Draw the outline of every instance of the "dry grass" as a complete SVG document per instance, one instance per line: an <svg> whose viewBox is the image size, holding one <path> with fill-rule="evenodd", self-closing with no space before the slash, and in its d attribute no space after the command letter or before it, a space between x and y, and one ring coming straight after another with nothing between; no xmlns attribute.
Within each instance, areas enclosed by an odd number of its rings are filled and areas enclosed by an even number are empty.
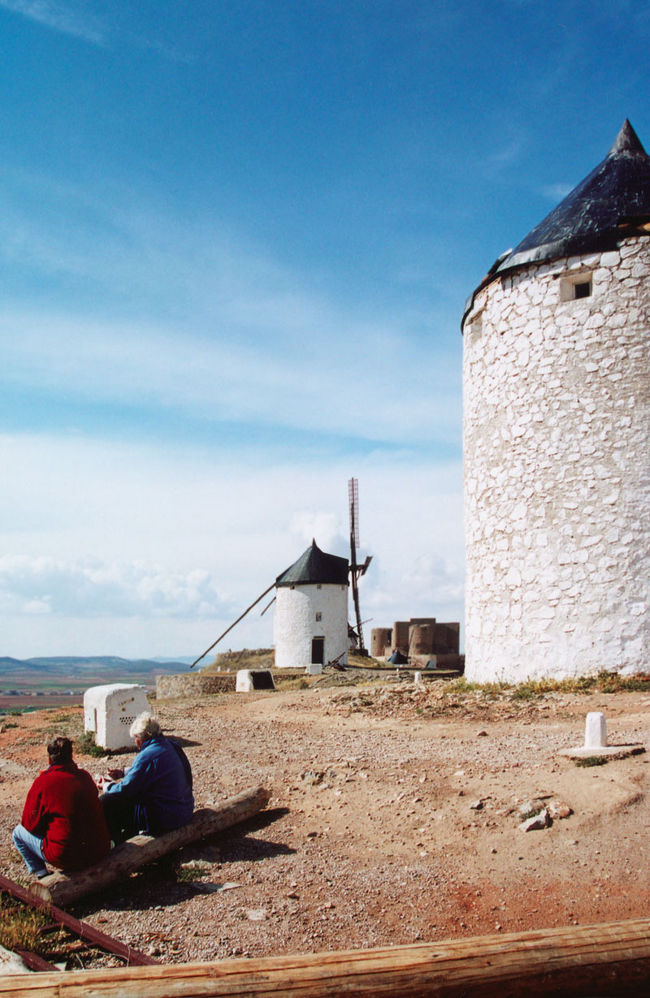
<svg viewBox="0 0 650 998"><path fill-rule="evenodd" d="M618 674L601 671L598 675L585 676L574 679L557 680L547 679L535 681L531 680L518 684L496 682L484 684L469 682L463 677L448 683L445 689L452 693L465 693L476 692L488 698L494 698L505 695L514 700L531 700L549 693L578 694L632 692L650 692L650 674L639 674L629 677L625 677Z"/></svg>
<svg viewBox="0 0 650 998"><path fill-rule="evenodd" d="M271 669L274 665L274 650L263 648L254 650L244 649L237 651L229 651L218 654L213 662L201 671L208 675L215 672L234 671L242 669Z"/></svg>
<svg viewBox="0 0 650 998"><path fill-rule="evenodd" d="M6 894L0 893L0 945L11 951L21 950L36 953L47 958L46 954L47 946L42 935L42 930L50 921L43 913L27 907Z"/></svg>

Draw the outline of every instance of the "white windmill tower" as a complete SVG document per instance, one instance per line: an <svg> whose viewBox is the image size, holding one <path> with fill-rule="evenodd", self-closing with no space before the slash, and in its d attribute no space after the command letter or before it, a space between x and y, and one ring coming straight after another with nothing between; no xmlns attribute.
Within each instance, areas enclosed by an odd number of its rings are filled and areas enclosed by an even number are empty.
<svg viewBox="0 0 650 998"><path fill-rule="evenodd" d="M274 615L275 668L305 668L312 673L320 673L324 665L329 663L346 664L348 645L348 559L322 552L314 540L300 558L277 578Z"/></svg>
<svg viewBox="0 0 650 998"><path fill-rule="evenodd" d="M650 458L650 380L647 361L650 332L650 158L627 120L607 156L516 248L499 258L470 298L464 317L464 444L467 571L466 594L466 676L477 681L576 676L606 670L634 673L646 670L650 648Z"/></svg>

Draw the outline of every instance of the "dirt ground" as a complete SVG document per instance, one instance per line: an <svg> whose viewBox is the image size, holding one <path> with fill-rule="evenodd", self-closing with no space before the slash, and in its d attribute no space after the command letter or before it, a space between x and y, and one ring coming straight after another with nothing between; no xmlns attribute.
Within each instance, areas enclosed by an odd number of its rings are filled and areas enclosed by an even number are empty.
<svg viewBox="0 0 650 998"><path fill-rule="evenodd" d="M183 740L194 770L196 806L208 806L260 783L272 792L267 811L207 843L182 850L180 876L163 864L74 906L73 913L144 952L172 962L365 947L647 916L650 873L650 756L642 754L582 769L559 751L582 744L587 711L605 712L610 744L650 743L650 696L646 693L549 694L529 700L451 692L444 682L415 687L410 681L358 687L210 696L158 702L156 709L166 731ZM75 706L0 719L0 872L26 883L25 871L9 840L30 784L45 762L44 741L54 732L75 736L81 732L81 708ZM519 804L537 798L564 815L542 830L522 832ZM78 756L77 762L94 773L106 768L107 761ZM127 753L111 759L111 765L129 764Z"/></svg>

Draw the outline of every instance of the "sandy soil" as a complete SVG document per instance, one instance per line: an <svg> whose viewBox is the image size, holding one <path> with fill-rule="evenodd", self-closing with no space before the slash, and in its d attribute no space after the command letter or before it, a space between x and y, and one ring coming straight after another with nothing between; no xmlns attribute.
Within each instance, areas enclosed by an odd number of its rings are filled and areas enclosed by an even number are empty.
<svg viewBox="0 0 650 998"><path fill-rule="evenodd" d="M650 743L650 698L647 693L552 694L530 701L449 693L446 684L395 683L364 687L227 695L160 702L156 707L166 731L184 740L195 774L197 807L211 804L260 783L272 792L269 809L243 826L182 852L183 875L199 879L178 882L168 866L149 870L74 907L74 913L133 946L170 962L374 946L647 916L650 873L650 757L644 754L583 769L558 753L583 742L585 713L600 709L607 716L609 743ZM54 731L75 735L81 731L81 710L76 707L8 718L0 735L0 871L25 882L23 865L10 845L10 829L19 818L27 788L44 762L43 740ZM535 797L571 815L540 831L522 832L519 805ZM78 762L95 773L103 768L101 760L79 757Z"/></svg>

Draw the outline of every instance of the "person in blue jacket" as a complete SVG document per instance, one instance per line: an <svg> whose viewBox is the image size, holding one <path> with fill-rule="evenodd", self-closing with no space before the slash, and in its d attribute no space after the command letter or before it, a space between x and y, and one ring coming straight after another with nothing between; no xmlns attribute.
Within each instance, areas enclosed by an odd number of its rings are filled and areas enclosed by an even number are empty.
<svg viewBox="0 0 650 998"><path fill-rule="evenodd" d="M192 819L194 804L191 768L187 757L180 746L173 740L165 737L156 718L147 711L135 718L129 733L134 740L137 750L135 762L125 773L121 770L109 770L109 780L103 780L101 801L111 838L116 844L140 832L154 835L183 826Z"/></svg>

